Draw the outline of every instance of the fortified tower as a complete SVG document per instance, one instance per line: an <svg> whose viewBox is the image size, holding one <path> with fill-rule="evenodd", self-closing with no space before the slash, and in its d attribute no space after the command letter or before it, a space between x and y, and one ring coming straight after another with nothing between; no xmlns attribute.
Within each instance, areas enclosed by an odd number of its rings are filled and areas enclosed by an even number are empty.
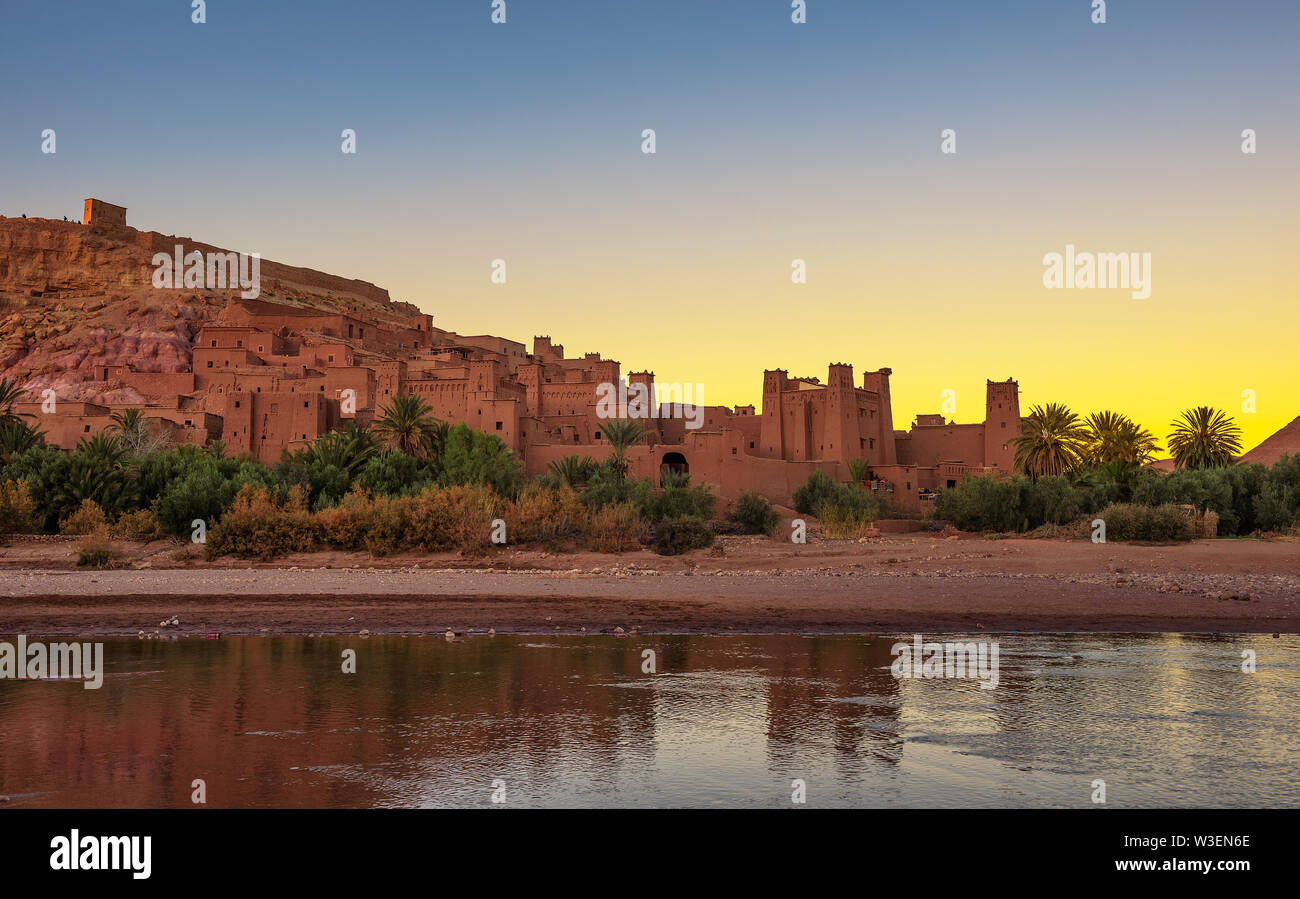
<svg viewBox="0 0 1300 899"><path fill-rule="evenodd" d="M1008 473L1013 471L1015 451L1010 441L1018 435L1020 419L1018 392L1018 382L1010 378L1003 382L986 381L986 405L984 447L984 465L998 468Z"/></svg>

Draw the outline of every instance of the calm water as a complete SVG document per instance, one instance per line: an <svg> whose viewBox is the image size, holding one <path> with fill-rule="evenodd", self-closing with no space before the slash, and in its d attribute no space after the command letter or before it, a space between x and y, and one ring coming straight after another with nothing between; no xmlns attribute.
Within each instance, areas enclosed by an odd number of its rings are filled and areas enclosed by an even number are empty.
<svg viewBox="0 0 1300 899"><path fill-rule="evenodd" d="M205 779L209 807L491 806L495 780L504 782L506 806L790 806L793 779L806 782L807 806L1091 806L1092 780L1106 780L1107 806L1300 806L1300 638L1118 635L997 636L1000 647L1000 686L984 691L975 680L895 680L889 669L894 638L845 636L477 637L456 643L430 637L264 638L165 641L105 640L106 678L97 692L76 681L0 681L0 793L11 797L5 807L188 807L193 778ZM1258 673L1241 673L1241 650L1258 653ZM356 649L357 674L341 673L341 652ZM644 649L655 649L658 674L641 673Z"/></svg>

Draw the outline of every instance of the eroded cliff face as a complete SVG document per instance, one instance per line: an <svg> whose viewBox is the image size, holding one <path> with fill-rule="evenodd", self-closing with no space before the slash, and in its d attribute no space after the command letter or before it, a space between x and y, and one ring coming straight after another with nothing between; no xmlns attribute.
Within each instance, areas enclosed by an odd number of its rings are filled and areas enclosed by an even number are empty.
<svg viewBox="0 0 1300 899"><path fill-rule="evenodd" d="M150 399L116 381L93 381L95 365L129 365L137 371L178 372L191 370L195 335L205 323L219 321L228 299L239 296L240 289L161 289L153 286L154 253L173 253L177 244L206 253L227 251L185 238L127 228L99 228L55 220L0 218L0 374L36 393L52 387L60 399L103 403L140 402ZM386 291L373 285L265 260L261 264L261 299L327 311L350 311L380 322L397 322L417 310L408 304L391 302Z"/></svg>

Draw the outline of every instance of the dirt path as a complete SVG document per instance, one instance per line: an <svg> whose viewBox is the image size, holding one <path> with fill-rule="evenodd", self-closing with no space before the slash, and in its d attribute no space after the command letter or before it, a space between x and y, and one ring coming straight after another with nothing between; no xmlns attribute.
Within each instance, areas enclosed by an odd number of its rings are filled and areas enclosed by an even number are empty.
<svg viewBox="0 0 1300 899"><path fill-rule="evenodd" d="M1063 631L1300 632L1300 542L1223 541L1156 547L1065 541L959 539L912 535L860 543L819 543L798 547L766 540L726 539L721 556L699 553L671 559L640 552L623 556L507 552L486 560L466 561L449 556L372 560L362 554L323 554L287 559L271 567L155 567L115 570L15 567L31 547L7 547L0 555L0 634L197 634L430 633L457 631L608 633L617 627L653 632L824 632ZM180 628L159 628L160 620L179 617Z"/></svg>

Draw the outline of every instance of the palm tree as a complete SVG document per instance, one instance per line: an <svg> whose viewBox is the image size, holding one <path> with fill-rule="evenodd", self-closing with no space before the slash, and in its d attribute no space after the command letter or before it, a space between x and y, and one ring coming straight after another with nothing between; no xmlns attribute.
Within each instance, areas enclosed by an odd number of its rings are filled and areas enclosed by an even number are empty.
<svg viewBox="0 0 1300 899"><path fill-rule="evenodd" d="M441 434L445 440L446 428L439 428L440 423L430 415L431 408L423 399L411 394L401 394L394 397L392 403L372 425L375 434L383 444L411 456L422 457L438 454L439 448L436 444Z"/></svg>
<svg viewBox="0 0 1300 899"><path fill-rule="evenodd" d="M15 420L21 417L32 417L26 413L14 413L11 408L15 403L22 399L26 391L7 378L0 378L0 420Z"/></svg>
<svg viewBox="0 0 1300 899"><path fill-rule="evenodd" d="M1015 466L1026 473L1033 479L1043 476L1062 475L1080 463L1087 433L1078 416L1062 404L1049 403L1045 406L1034 406L1027 418L1021 421L1019 434L1009 442L1015 447Z"/></svg>
<svg viewBox="0 0 1300 899"><path fill-rule="evenodd" d="M592 472L596 467L595 461L589 456L575 456L571 455L550 462L548 469L553 475L569 486L576 489L586 484Z"/></svg>
<svg viewBox="0 0 1300 899"><path fill-rule="evenodd" d="M1182 412L1182 417L1171 422L1172 431L1168 439L1169 449L1177 466L1183 468L1198 469L1227 466L1232 464L1242 448L1240 439L1241 429L1222 411L1205 405Z"/></svg>
<svg viewBox="0 0 1300 899"><path fill-rule="evenodd" d="M1142 428L1126 415L1110 411L1103 411L1089 415L1084 424L1086 434L1082 461L1094 467L1112 463L1139 466L1153 461L1160 448L1154 435Z"/></svg>
<svg viewBox="0 0 1300 899"><path fill-rule="evenodd" d="M376 452L375 442L367 432L357 429L353 422L348 422L343 428L325 433L300 450L302 464L306 465L317 463L322 466L333 466L348 473L349 480L354 479L363 467Z"/></svg>
<svg viewBox="0 0 1300 899"><path fill-rule="evenodd" d="M13 457L22 453L41 442L44 433L16 416L7 418L0 416L0 461L7 464Z"/></svg>
<svg viewBox="0 0 1300 899"><path fill-rule="evenodd" d="M604 438L613 451L613 468L620 481L626 477L628 467L625 457L627 449L641 440L645 432L639 422L627 419L610 419L603 422L601 428Z"/></svg>
<svg viewBox="0 0 1300 899"><path fill-rule="evenodd" d="M861 484L866 481L870 473L870 464L864 459L858 458L849 461L848 466L851 479L854 483Z"/></svg>
<svg viewBox="0 0 1300 899"><path fill-rule="evenodd" d="M116 435L123 449L130 455L143 456L165 448L170 442L166 432L155 430L141 408L129 408L111 415L112 424L107 429Z"/></svg>

